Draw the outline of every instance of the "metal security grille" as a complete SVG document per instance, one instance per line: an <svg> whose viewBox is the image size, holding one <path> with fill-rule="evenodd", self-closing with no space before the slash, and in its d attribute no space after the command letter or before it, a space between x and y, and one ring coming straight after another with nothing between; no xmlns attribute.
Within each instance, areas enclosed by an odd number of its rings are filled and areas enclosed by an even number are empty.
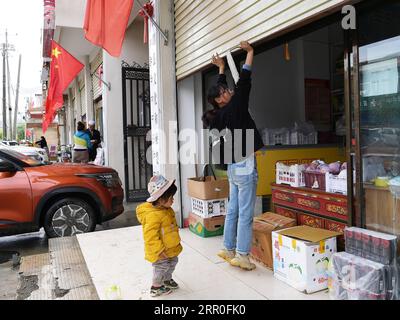
<svg viewBox="0 0 400 320"><path fill-rule="evenodd" d="M124 139L125 186L126 200L130 202L142 201L148 198L147 184L152 174L152 166L147 160L146 156L151 157L151 141L146 141L146 137L151 128L150 101L150 93L149 70L145 68L122 67L123 95L123 115Z"/></svg>

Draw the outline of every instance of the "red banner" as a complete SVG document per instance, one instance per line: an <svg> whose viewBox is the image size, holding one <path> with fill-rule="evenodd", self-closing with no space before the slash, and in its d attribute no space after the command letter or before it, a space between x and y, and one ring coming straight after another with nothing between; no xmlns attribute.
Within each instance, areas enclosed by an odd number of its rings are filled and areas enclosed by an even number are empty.
<svg viewBox="0 0 400 320"><path fill-rule="evenodd" d="M43 120L43 134L47 129L49 124L54 120L56 113L63 105L63 92L82 69L84 65L53 40L52 43L52 60L50 66L50 82L46 102L46 108Z"/></svg>
<svg viewBox="0 0 400 320"><path fill-rule="evenodd" d="M103 48L112 56L119 57L120 55L130 14L133 6L134 0L115 0L111 1L101 0L87 0L85 19L83 28L85 32L85 38L94 44Z"/></svg>

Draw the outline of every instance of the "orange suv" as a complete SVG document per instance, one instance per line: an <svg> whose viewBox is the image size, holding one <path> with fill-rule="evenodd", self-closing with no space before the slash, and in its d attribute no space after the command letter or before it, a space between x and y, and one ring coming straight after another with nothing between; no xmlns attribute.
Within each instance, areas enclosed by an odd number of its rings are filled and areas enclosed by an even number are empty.
<svg viewBox="0 0 400 320"><path fill-rule="evenodd" d="M49 237L56 237L69 236L94 230L97 224L114 218L124 211L123 202L123 191L118 174L114 169L93 165L67 163L45 164L15 151L0 147L0 236L38 231L42 226Z"/></svg>

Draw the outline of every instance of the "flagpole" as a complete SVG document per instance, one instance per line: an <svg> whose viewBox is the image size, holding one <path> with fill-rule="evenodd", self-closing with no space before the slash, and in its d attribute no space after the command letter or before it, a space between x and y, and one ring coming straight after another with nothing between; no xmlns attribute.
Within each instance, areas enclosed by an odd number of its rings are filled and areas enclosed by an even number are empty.
<svg viewBox="0 0 400 320"><path fill-rule="evenodd" d="M136 0L136 1L143 10L143 11L145 14L151 21L154 25L159 31L161 33L165 40L165 45L169 44L168 43L168 31L166 30L167 35L164 33L155 21L147 12L144 8L140 1L138 0Z"/></svg>

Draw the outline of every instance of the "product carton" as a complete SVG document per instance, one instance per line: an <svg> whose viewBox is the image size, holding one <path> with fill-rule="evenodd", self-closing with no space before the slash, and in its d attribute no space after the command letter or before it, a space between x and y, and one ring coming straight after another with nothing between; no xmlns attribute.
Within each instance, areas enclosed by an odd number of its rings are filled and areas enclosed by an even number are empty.
<svg viewBox="0 0 400 320"><path fill-rule="evenodd" d="M287 283L302 292L311 293L322 290L327 288L328 282L328 278L327 267L332 254L336 252L336 237L342 233L329 231L324 229L314 228L306 226L298 226L277 231L273 231L272 235L274 276L278 279Z"/></svg>
<svg viewBox="0 0 400 320"><path fill-rule="evenodd" d="M191 198L191 207L192 213L193 213L204 218L206 218L214 216L225 215L227 214L228 204L228 198L223 199L205 200L198 199L194 198Z"/></svg>
<svg viewBox="0 0 400 320"><path fill-rule="evenodd" d="M224 227L225 216L223 215L219 216L215 216L207 218L204 218L190 212L189 217L189 229L194 233L204 238L216 236L223 235Z"/></svg>
<svg viewBox="0 0 400 320"><path fill-rule="evenodd" d="M227 178L222 178L214 179L214 177L209 176L205 177L195 178L190 178L187 180L188 188L188 192L189 196L195 198L203 200L210 200L217 199L228 198L229 194L229 182Z"/></svg>
<svg viewBox="0 0 400 320"><path fill-rule="evenodd" d="M250 254L252 258L262 263L267 267L272 269L273 265L272 246L272 231L290 227L296 226L296 220L291 218L286 217L269 212L266 212L259 216L254 218L253 225L253 236L251 252Z"/></svg>

